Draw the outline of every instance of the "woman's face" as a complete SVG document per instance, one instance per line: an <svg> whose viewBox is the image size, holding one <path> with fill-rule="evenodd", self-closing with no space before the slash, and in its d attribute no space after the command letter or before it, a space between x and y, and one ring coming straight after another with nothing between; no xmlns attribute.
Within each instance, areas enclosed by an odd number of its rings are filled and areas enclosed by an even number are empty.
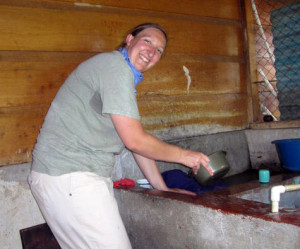
<svg viewBox="0 0 300 249"><path fill-rule="evenodd" d="M155 28L147 28L142 31L135 36L129 34L126 39L126 45L131 63L135 66L135 68L141 72L144 72L154 66L160 59L165 48L166 44L166 40L164 34L159 30Z"/></svg>

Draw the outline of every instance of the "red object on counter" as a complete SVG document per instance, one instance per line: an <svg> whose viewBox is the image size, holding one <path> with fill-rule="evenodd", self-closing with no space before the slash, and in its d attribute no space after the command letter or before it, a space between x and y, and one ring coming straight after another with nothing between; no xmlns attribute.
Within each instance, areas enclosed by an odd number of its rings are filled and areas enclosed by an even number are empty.
<svg viewBox="0 0 300 249"><path fill-rule="evenodd" d="M113 182L113 187L115 188L134 187L136 184L133 180L126 178L124 179L123 179L116 181Z"/></svg>

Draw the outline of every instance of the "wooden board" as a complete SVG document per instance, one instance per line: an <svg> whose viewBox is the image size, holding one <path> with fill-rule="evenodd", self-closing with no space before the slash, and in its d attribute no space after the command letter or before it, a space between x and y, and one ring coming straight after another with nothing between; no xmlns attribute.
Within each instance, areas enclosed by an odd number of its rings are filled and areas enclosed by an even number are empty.
<svg viewBox="0 0 300 249"><path fill-rule="evenodd" d="M34 52L30 51L26 52L10 51L0 51L0 103L0 107L18 106L37 105L44 104L49 105L54 97L58 89L63 83L72 70L81 62L94 54L92 53L73 53L51 52Z"/></svg>
<svg viewBox="0 0 300 249"><path fill-rule="evenodd" d="M146 130L151 131L170 127L186 125L220 125L245 128L247 121L247 95L243 94L223 94L219 95L192 95L168 97L148 97L139 101L139 107L142 113L147 113L147 116L142 117L143 124Z"/></svg>
<svg viewBox="0 0 300 249"><path fill-rule="evenodd" d="M140 23L151 21L161 23L165 28L169 34L170 41L168 48L168 53L202 55L242 56L242 49L243 33L241 27L235 23L229 23L225 21L203 20L181 18L173 19L164 14L157 17L150 16L152 13L145 12L143 16L129 10L121 13L102 10L89 12L85 11L75 10L69 11L57 9L47 9L7 6L0 6L0 25L1 31L0 50L31 51L79 51L99 52L113 50L123 41L125 35L129 29Z"/></svg>
<svg viewBox="0 0 300 249"><path fill-rule="evenodd" d="M167 13L172 15L177 14L184 14L190 16L195 16L226 19L239 20L240 16L239 0L201 0L201 4L198 0L153 0L149 1L117 0L63 0L21 0L2 0L3 4L10 5L20 6L58 8L64 9L81 8L90 11L94 9L113 8L119 10L128 9L139 12L144 11L151 11L153 15L157 15L160 13Z"/></svg>
<svg viewBox="0 0 300 249"><path fill-rule="evenodd" d="M72 70L81 62L95 54L91 53L74 53L52 52L0 52L0 66L2 69L0 72L0 106L13 106L43 104L49 104L60 86L64 81ZM181 95L201 93L204 94L234 93L245 92L245 84L243 80L245 76L245 70L242 62L221 60L215 61L204 61L206 59L189 56L166 56L152 70L145 74L145 80L138 87L138 96L149 95ZM188 88L188 76L192 79ZM189 70L187 76L185 70Z"/></svg>
<svg viewBox="0 0 300 249"><path fill-rule="evenodd" d="M0 107L0 138L1 142L0 151L0 165L14 164L24 162L29 162L31 159L31 152L36 141L39 130L49 106L43 105L38 106L30 106L12 107L6 108L4 107Z"/></svg>
<svg viewBox="0 0 300 249"><path fill-rule="evenodd" d="M159 63L159 64L150 71L145 73L144 78L144 82L138 85L138 97L153 95L173 95L202 94L238 93L246 93L245 74L245 63L235 58L224 58L220 57L214 58L206 58L194 56L178 56L166 55Z"/></svg>

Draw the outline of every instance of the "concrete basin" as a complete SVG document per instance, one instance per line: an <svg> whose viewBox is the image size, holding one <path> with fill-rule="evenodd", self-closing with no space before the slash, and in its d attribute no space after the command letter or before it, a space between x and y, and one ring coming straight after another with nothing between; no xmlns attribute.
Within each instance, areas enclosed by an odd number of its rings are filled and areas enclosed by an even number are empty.
<svg viewBox="0 0 300 249"><path fill-rule="evenodd" d="M272 205L271 204L270 196L271 194L271 188L275 185L273 184L261 184L261 186L257 188L252 189L233 195L236 197L243 198L241 199L248 200ZM282 194L281 193L279 205L280 209L281 210L300 211L300 190L296 190L294 191L286 192ZM300 182L300 176L295 176L290 179L286 180L284 180L281 182L277 182L276 185L284 185L288 185L299 184Z"/></svg>
<svg viewBox="0 0 300 249"><path fill-rule="evenodd" d="M223 179L228 186L224 189L208 192L195 197L137 187L125 190L119 189L115 191L121 215L123 219L134 249L147 248L157 249L164 248L176 249L189 248L232 249L246 248L244 249L260 248L271 249L280 249L285 248L298 249L300 241L300 210L291 208L275 213L271 213L271 205L260 200L263 199L245 198L256 192L264 197L267 203L268 190L271 185L277 185L285 182L289 184L299 179L300 175L294 175L290 173L282 173L271 176L269 186L260 184L258 180L258 171L252 170L247 172Z"/></svg>

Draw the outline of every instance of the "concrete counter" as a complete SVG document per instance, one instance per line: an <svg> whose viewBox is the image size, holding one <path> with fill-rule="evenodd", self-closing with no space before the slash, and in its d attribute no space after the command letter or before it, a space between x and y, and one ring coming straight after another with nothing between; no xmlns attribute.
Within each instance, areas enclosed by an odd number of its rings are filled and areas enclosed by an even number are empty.
<svg viewBox="0 0 300 249"><path fill-rule="evenodd" d="M138 249L145 248L157 249L162 248L174 249L191 248L227 249L254 248L274 249L278 248L298 248L300 241L300 210L294 210L294 212L282 210L277 215L270 212L271 208L268 204L241 199L236 194L255 188L260 188L260 184L256 179L245 184L236 184L225 189L203 194L196 197L153 190L144 189L137 187L131 189L115 191L119 206L120 211L134 248ZM293 174L280 174L271 177L270 185L276 185L289 177L293 177Z"/></svg>

